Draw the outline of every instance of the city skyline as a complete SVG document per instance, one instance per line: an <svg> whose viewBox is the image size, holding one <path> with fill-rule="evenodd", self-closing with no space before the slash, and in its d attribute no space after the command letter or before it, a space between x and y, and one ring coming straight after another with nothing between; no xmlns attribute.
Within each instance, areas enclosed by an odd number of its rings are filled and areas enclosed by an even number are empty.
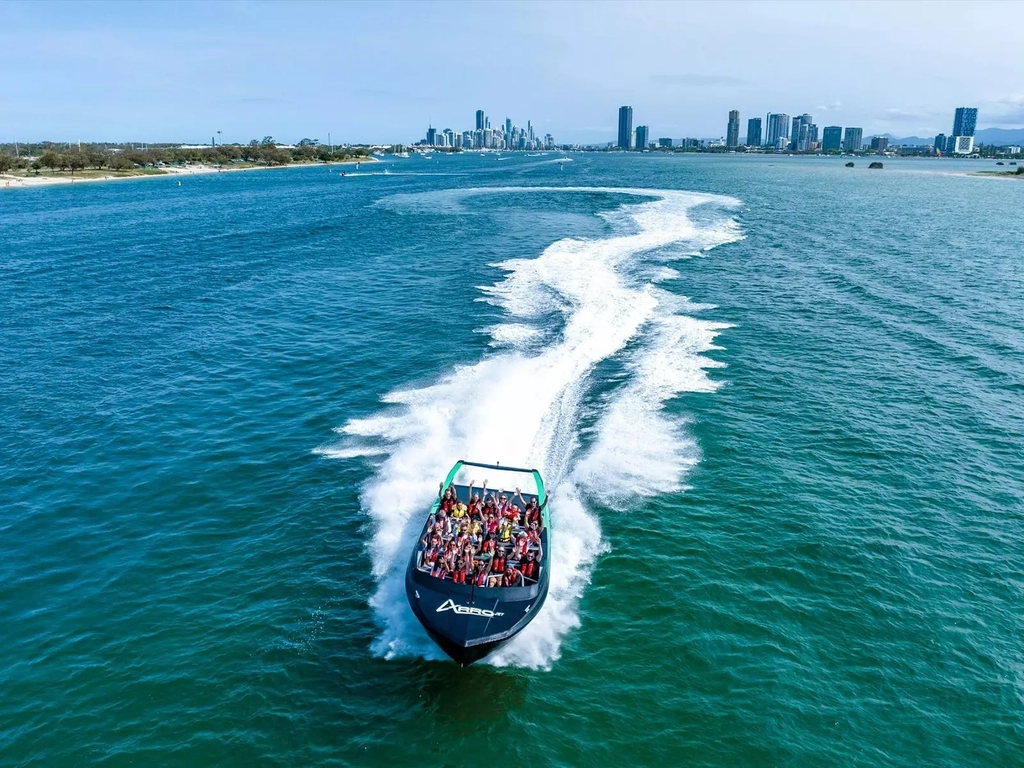
<svg viewBox="0 0 1024 768"><path fill-rule="evenodd" d="M294 142L314 132L347 143L409 143L429 120L436 126L465 126L465 105L499 105L510 114L535 116L535 130L575 144L615 141L617 125L608 105L630 103L653 136L723 136L721 116L742 103L744 118L777 110L813 114L818 124L860 125L869 133L927 136L950 131L947 104L972 104L980 108L984 127L1024 127L1024 57L1017 56L1017 40L1005 31L1024 24L1024 4L979 4L950 24L950 13L909 3L886 4L883 25L871 4L837 4L824 14L795 3L736 4L723 24L721 6L698 2L688 5L604 3L580 9L568 3L550 3L539 17L534 6L506 3L462 5L400 3L329 5L260 3L140 4L128 15L117 3L8 3L0 36L5 108L0 119L0 140L168 140L202 142L220 130L223 142L244 142L258 132ZM843 67L809 67L794 79L788 57L763 57L753 49L799 50L807 61L843 60ZM514 77L484 78L474 61L516 61ZM453 49L464 66L446 68L443 78L426 65L445 62ZM310 36L307 24L288 24L291 19L313 20L326 33ZM958 65L935 77L953 49ZM161 34L141 39L138 28L159 27Z"/></svg>

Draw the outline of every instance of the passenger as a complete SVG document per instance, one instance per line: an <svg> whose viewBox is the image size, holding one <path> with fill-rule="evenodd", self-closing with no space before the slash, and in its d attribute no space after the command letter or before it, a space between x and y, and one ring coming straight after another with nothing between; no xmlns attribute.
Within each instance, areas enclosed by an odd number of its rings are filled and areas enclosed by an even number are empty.
<svg viewBox="0 0 1024 768"><path fill-rule="evenodd" d="M481 554L489 556L494 554L496 547L496 542L493 534L488 534L481 547Z"/></svg>
<svg viewBox="0 0 1024 768"><path fill-rule="evenodd" d="M502 581L503 586L508 587L523 586L523 573L509 564L506 569Z"/></svg>
<svg viewBox="0 0 1024 768"><path fill-rule="evenodd" d="M499 523L498 532L498 538L502 544L510 544L512 541L512 523L506 518Z"/></svg>
<svg viewBox="0 0 1024 768"><path fill-rule="evenodd" d="M530 546L540 546L541 542L541 534L537 523L531 523L529 532L528 533L528 542Z"/></svg>
<svg viewBox="0 0 1024 768"><path fill-rule="evenodd" d="M450 568L445 560L439 557L435 562L431 572L432 576L439 579L444 580L450 572Z"/></svg>
<svg viewBox="0 0 1024 768"><path fill-rule="evenodd" d="M537 583L539 574L539 565L532 551L528 551L525 559L520 565L520 569L526 583Z"/></svg>
<svg viewBox="0 0 1024 768"><path fill-rule="evenodd" d="M511 552L510 559L519 561L524 558L528 549L529 545L528 539L526 531L521 530L517 536Z"/></svg>
<svg viewBox="0 0 1024 768"><path fill-rule="evenodd" d="M492 573L489 577L488 582L488 587L498 587L502 586L502 582L503 578L500 574L496 575Z"/></svg>
<svg viewBox="0 0 1024 768"><path fill-rule="evenodd" d="M478 561L473 581L473 585L483 587L487 586L489 571L489 563L482 561Z"/></svg>
<svg viewBox="0 0 1024 768"><path fill-rule="evenodd" d="M494 554L491 560L491 565L490 569L492 573L501 575L504 571L506 566L506 557L504 551L500 549L497 549Z"/></svg>
<svg viewBox="0 0 1024 768"><path fill-rule="evenodd" d="M525 509L525 516L527 525L535 523L540 527L542 526L542 508L538 507L536 497L533 497Z"/></svg>
<svg viewBox="0 0 1024 768"><path fill-rule="evenodd" d="M456 583L466 584L467 572L465 560L462 557L457 562L456 567L452 574L452 580Z"/></svg>
<svg viewBox="0 0 1024 768"><path fill-rule="evenodd" d="M456 519L462 519L466 517L467 513L467 507L462 501L456 498L451 511L451 516Z"/></svg>

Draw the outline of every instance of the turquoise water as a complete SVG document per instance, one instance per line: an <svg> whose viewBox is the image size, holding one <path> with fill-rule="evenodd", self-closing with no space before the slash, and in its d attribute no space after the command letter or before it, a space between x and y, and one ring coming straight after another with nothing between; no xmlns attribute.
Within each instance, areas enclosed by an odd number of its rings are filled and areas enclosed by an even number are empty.
<svg viewBox="0 0 1024 768"><path fill-rule="evenodd" d="M0 763L12 765L628 765L1020 765L1024 751L1024 273L1019 225L1024 183L951 174L979 164L889 160L881 173L829 159L578 155L561 165L550 155L395 160L386 176L314 168L118 182L0 194L0 641ZM399 584L412 533L445 470L462 457L540 466L555 493L552 595L533 625L490 662L462 670L443 660L412 619Z"/></svg>

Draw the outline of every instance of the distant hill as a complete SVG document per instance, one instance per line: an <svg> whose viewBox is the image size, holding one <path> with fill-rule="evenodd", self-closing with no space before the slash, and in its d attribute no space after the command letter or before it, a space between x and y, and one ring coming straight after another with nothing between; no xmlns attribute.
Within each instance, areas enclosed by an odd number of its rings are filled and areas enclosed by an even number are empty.
<svg viewBox="0 0 1024 768"><path fill-rule="evenodd" d="M1009 129L989 128L977 131L975 137L975 143L979 143L1001 145L1019 145L1024 144L1024 128Z"/></svg>
<svg viewBox="0 0 1024 768"><path fill-rule="evenodd" d="M989 128L976 131L974 143L999 146L1006 145L1019 145L1024 144L1024 128L1010 129ZM931 146L934 141L934 136L930 137L910 136L906 137L896 137L888 133L878 135L888 137L891 145L920 146ZM870 138L865 134L866 139Z"/></svg>

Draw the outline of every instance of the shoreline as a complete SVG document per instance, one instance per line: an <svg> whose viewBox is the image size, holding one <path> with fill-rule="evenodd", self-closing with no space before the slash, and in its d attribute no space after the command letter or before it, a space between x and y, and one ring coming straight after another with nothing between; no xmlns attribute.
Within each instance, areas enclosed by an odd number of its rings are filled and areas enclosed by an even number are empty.
<svg viewBox="0 0 1024 768"><path fill-rule="evenodd" d="M169 167L149 172L118 175L109 171L109 175L85 177L71 176L16 176L8 174L0 174L0 191L8 190L114 181L120 181L138 179L165 178L179 176L204 175L219 173L233 173L251 171L261 171L288 168L319 166L348 165L366 162L380 162L377 158L369 156L365 158L325 162L303 163L291 163L283 165L251 165L243 167L230 167L201 164L193 164L183 167Z"/></svg>

